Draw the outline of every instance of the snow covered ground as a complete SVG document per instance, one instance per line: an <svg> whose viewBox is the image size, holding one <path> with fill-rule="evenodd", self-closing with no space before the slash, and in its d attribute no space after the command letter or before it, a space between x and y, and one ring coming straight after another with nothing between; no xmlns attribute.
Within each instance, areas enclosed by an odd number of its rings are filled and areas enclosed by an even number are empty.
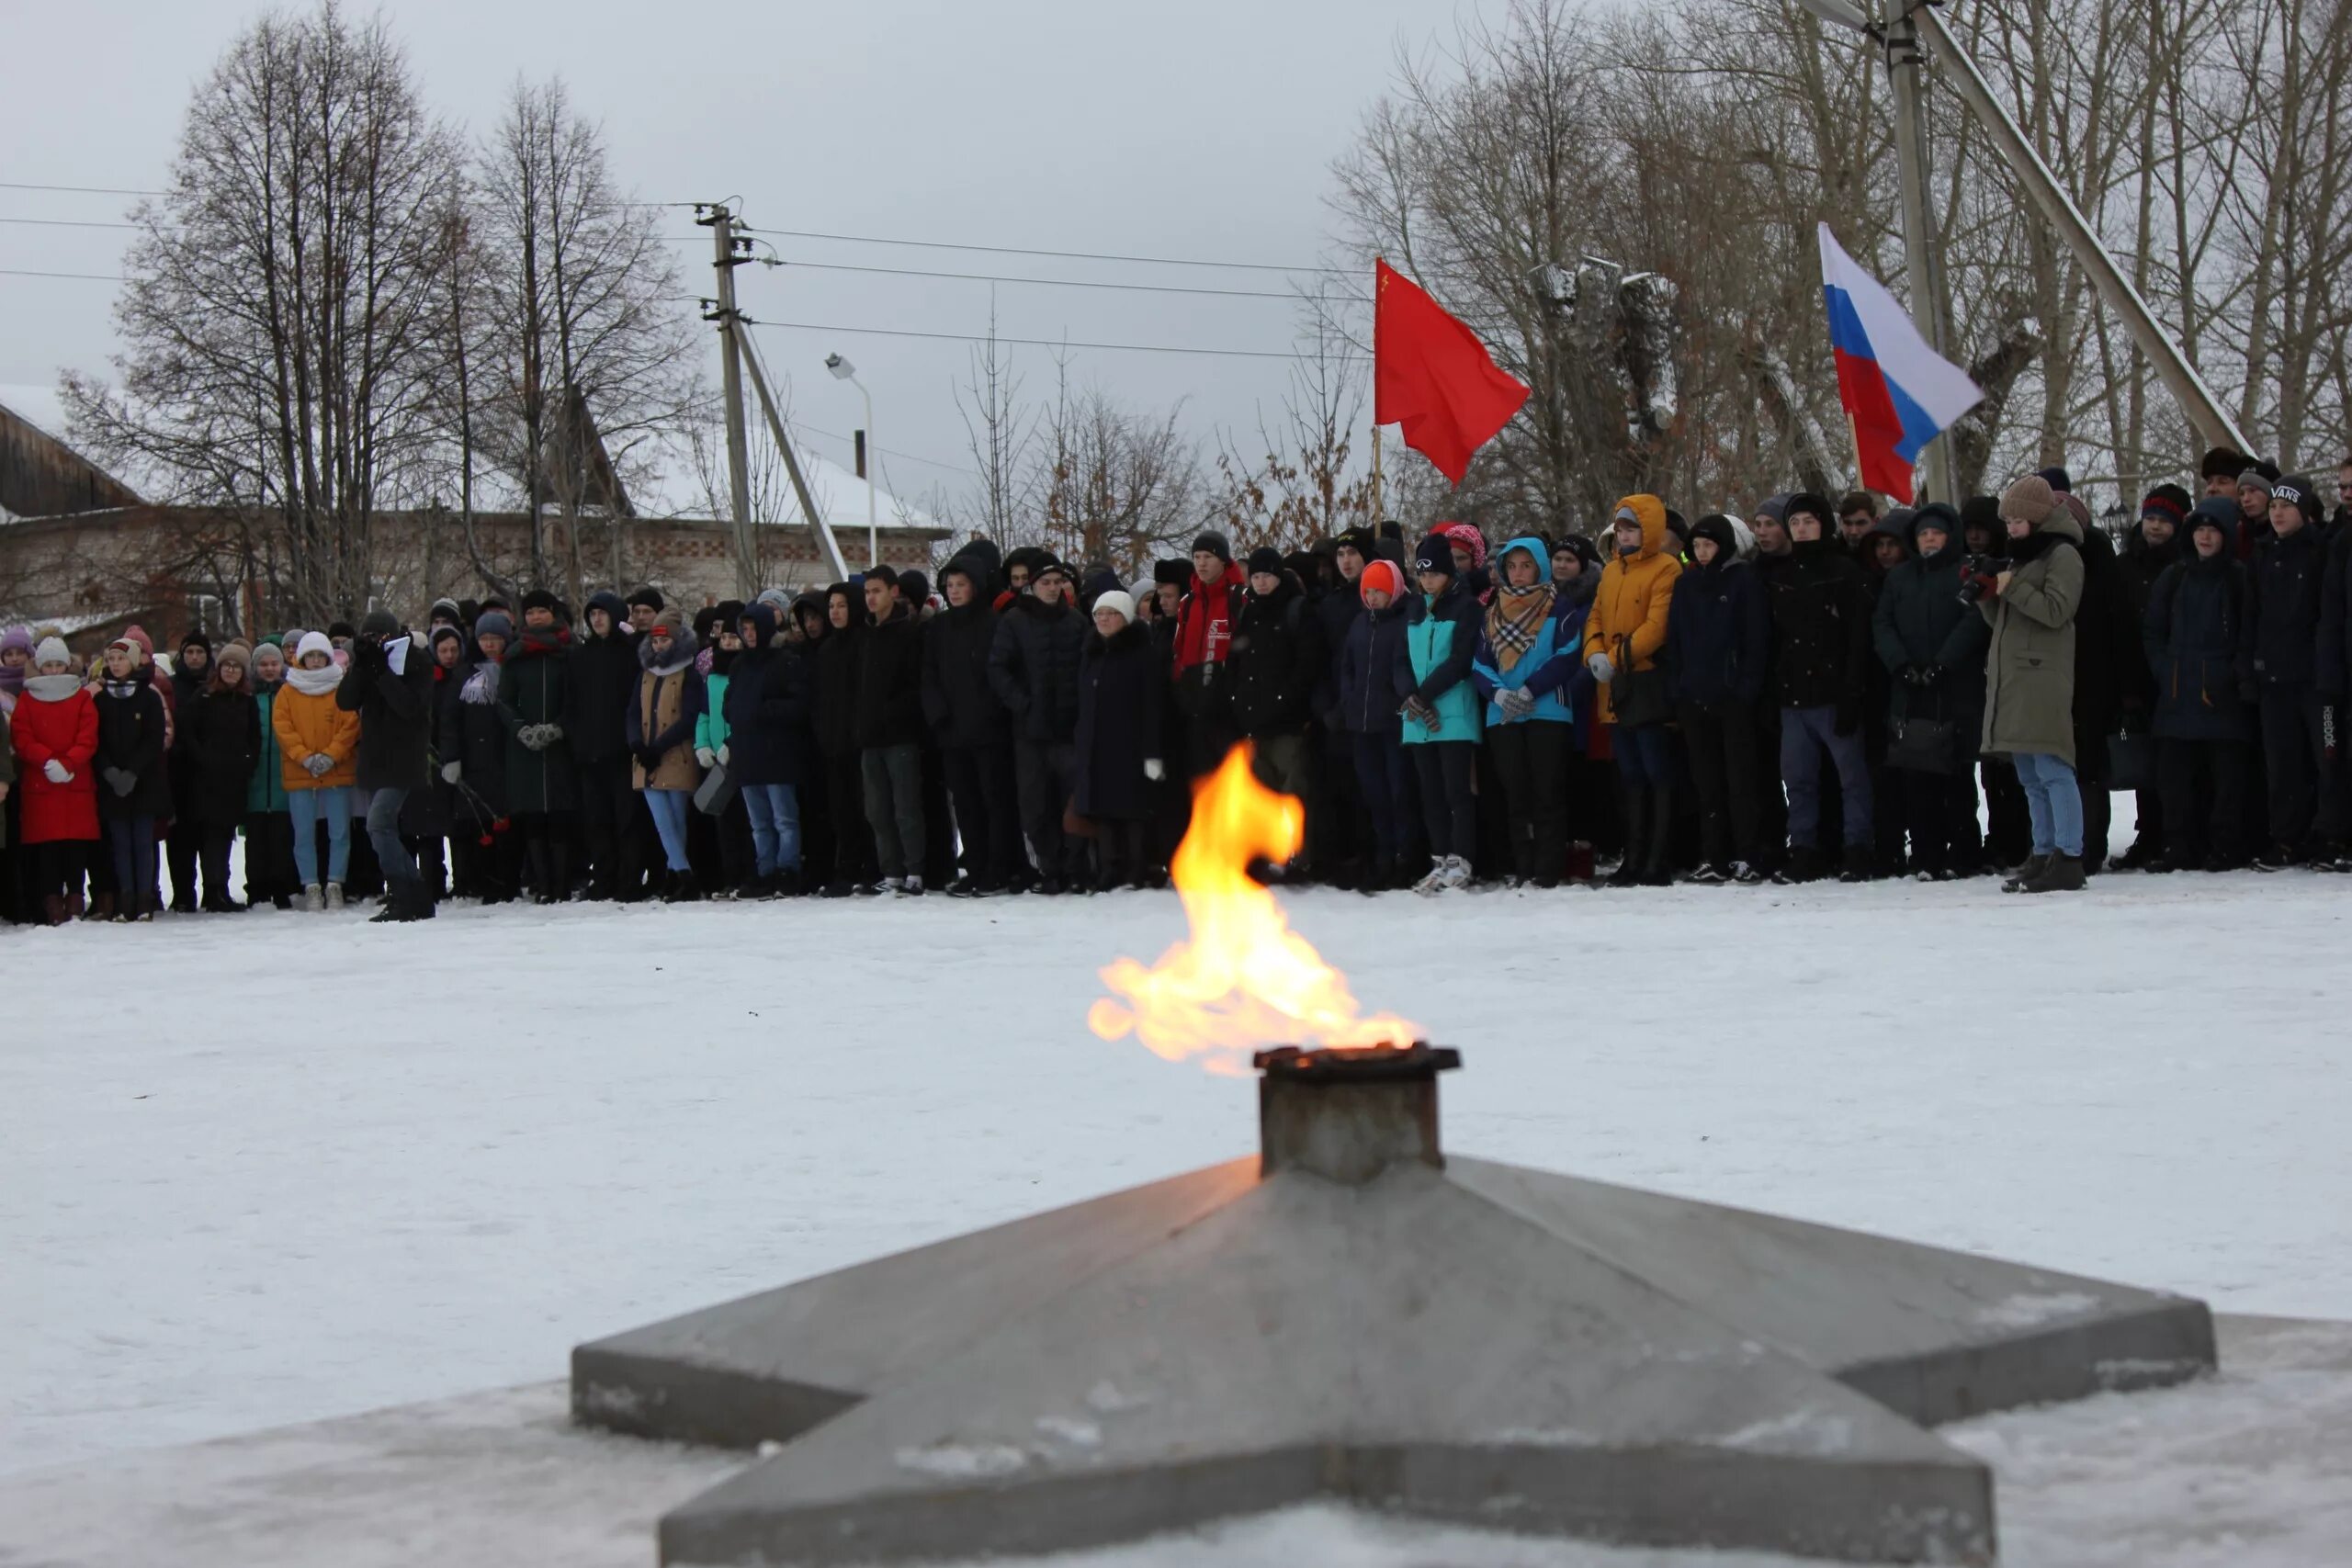
<svg viewBox="0 0 2352 1568"><path fill-rule="evenodd" d="M1088 899L451 911L421 928L271 912L13 934L0 1063L0 1472L562 1375L572 1343L883 1252L1247 1151L1254 1142L1253 1087L1094 1039L1082 1025L1099 965L1121 952L1149 959L1182 930L1171 895ZM2352 885L2332 877L2104 878L2079 898L2005 898L1989 884L1474 896L1441 902L1316 892L1291 899L1294 923L1351 975L1366 1006L1398 1010L1467 1057L1445 1086L1447 1142L1468 1152L1873 1229L2205 1296L2218 1310L2352 1318L2352 1092L2342 1014L2352 987Z"/></svg>

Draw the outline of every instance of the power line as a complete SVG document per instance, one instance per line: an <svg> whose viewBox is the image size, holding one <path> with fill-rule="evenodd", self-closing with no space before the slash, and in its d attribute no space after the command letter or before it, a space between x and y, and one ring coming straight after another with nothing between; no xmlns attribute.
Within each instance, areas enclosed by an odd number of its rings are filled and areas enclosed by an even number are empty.
<svg viewBox="0 0 2352 1568"><path fill-rule="evenodd" d="M796 238L852 243L1145 265L1177 265L1286 273L1358 276L1355 269L1261 264L1206 259L1068 251L782 230L742 225L747 231Z"/></svg>
<svg viewBox="0 0 2352 1568"><path fill-rule="evenodd" d="M1237 350L1178 345L1122 344L987 336L897 329L887 329L831 324L768 321L746 318L751 325L781 329L869 335L885 335L978 344L989 343L1053 348L1153 353L1287 360L1298 357L1294 352Z"/></svg>
<svg viewBox="0 0 2352 1568"><path fill-rule="evenodd" d="M171 194L164 191L114 187L104 187L0 181L0 189L16 189L48 192L119 196L158 197Z"/></svg>
<svg viewBox="0 0 2352 1568"><path fill-rule="evenodd" d="M112 230L132 230L138 226L127 222L85 220L72 220L16 217L0 217L0 223L51 227L62 227Z"/></svg>
<svg viewBox="0 0 2352 1568"><path fill-rule="evenodd" d="M6 268L0 268L0 276L121 283L128 280L119 276Z"/></svg>
<svg viewBox="0 0 2352 1568"><path fill-rule="evenodd" d="M778 264L784 270L820 270L1046 287L1123 290L1169 294L1278 300L1297 303L1303 297L1294 292L1214 288L1097 280L1043 278L789 260ZM1363 296L1348 297L1363 303Z"/></svg>

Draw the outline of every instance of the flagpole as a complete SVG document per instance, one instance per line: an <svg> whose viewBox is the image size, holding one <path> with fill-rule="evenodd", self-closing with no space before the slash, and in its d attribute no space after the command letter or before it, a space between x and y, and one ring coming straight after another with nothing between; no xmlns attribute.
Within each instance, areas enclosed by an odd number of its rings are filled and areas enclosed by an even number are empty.
<svg viewBox="0 0 2352 1568"><path fill-rule="evenodd" d="M1378 299L1382 284L1381 266L1384 257L1375 256L1374 334L1374 419L1372 429L1372 527L1376 547L1381 524L1385 519L1382 429L1378 419L1379 333L1379 316Z"/></svg>
<svg viewBox="0 0 2352 1568"><path fill-rule="evenodd" d="M1372 428L1372 529L1376 541L1381 523L1385 519L1383 500L1382 428L1376 423Z"/></svg>

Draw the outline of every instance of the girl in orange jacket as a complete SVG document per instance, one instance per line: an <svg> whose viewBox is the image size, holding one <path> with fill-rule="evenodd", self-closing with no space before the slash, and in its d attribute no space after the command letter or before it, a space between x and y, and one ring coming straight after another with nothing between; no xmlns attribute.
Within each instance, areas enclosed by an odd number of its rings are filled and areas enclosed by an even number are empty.
<svg viewBox="0 0 2352 1568"><path fill-rule="evenodd" d="M1667 675L1657 662L1666 644L1670 608L1681 564L1667 547L1666 509L1656 495L1635 494L1622 499L1613 515L1614 554L1604 570L1587 619L1583 651L1600 689L1599 719L1615 727L1611 739L1624 810L1626 853L1610 886L1658 886L1668 884L1672 820L1670 809L1671 757L1666 723L1669 710Z"/></svg>
<svg viewBox="0 0 2352 1568"><path fill-rule="evenodd" d="M338 706L337 691L345 673L328 637L308 631L298 643L296 660L272 706L272 726L280 750L282 779L288 796L296 863L309 910L341 908L350 851L351 795L356 779L356 752L359 732L359 715ZM315 829L322 820L329 831L329 862L323 885L319 874Z"/></svg>

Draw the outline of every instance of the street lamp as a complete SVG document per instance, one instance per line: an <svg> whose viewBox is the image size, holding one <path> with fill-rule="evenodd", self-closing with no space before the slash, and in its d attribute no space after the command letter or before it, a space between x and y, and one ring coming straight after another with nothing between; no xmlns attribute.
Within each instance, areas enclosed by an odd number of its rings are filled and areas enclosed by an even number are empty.
<svg viewBox="0 0 2352 1568"><path fill-rule="evenodd" d="M865 479L868 489L869 568L879 564L875 475L878 468L878 446L876 442L870 391L857 379L855 367L842 355L836 353L828 355L824 363L827 369L838 379L848 381L859 389L865 404L866 457Z"/></svg>

